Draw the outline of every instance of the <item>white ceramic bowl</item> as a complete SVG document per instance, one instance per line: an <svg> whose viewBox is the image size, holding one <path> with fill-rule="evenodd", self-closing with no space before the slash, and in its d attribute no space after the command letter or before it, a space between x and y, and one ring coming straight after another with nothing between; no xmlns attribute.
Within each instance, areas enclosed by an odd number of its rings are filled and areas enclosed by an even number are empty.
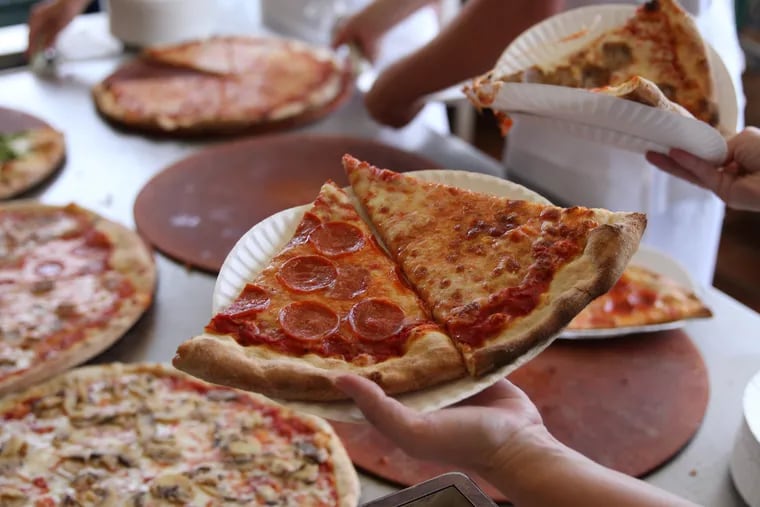
<svg viewBox="0 0 760 507"><path fill-rule="evenodd" d="M743 400L743 414L742 423L737 436L730 463L731 476L739 492L750 507L760 507L760 455L760 371L750 381L745 390Z"/></svg>
<svg viewBox="0 0 760 507"><path fill-rule="evenodd" d="M128 46L144 47L153 45L168 44L205 37L211 34L217 22L217 4L215 0L108 0L109 25L111 33Z"/></svg>

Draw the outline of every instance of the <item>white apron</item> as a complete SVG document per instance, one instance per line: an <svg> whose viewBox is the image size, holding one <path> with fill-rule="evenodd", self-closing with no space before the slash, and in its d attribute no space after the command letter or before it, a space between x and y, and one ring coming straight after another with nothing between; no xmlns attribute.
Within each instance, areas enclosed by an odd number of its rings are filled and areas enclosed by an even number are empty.
<svg viewBox="0 0 760 507"><path fill-rule="evenodd" d="M509 178L533 187L559 202L624 211L642 211L648 214L648 223L643 242L669 254L681 262L699 283L711 286L724 211L722 202L710 192L673 177L648 164L642 155L602 145L567 135L553 129L522 125L517 121L508 135L505 161ZM733 0L681 0L682 5L697 17L697 23L703 35L723 59L730 72L739 96L739 110L743 112L744 104L741 82L744 60L736 35ZM634 3L630 2L566 0L566 9L599 3ZM739 127L743 127L743 114L740 113Z"/></svg>

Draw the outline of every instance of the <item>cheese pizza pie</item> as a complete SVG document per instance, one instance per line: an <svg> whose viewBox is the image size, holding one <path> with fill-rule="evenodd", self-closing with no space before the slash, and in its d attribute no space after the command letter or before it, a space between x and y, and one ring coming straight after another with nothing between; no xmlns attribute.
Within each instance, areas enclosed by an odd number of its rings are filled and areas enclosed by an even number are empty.
<svg viewBox="0 0 760 507"><path fill-rule="evenodd" d="M208 384L165 366L149 364L116 364L76 369L0 401L0 505L7 507L38 506L151 506L182 505L192 507L255 505L302 507L354 507L358 501L358 478L342 445L330 426L319 418L293 412L259 396Z"/></svg>
<svg viewBox="0 0 760 507"><path fill-rule="evenodd" d="M706 44L699 33L694 21L675 0L651 0L637 8L635 15L622 26L608 30L577 51L571 53L560 60L527 68L510 75L498 75L495 70L478 78L465 90L469 97L478 107L489 107L498 91L501 82L529 82L592 89L619 85L637 76L653 83L667 99L683 107L696 118L714 126L718 124L719 118ZM653 105L662 105L661 100Z"/></svg>
<svg viewBox="0 0 760 507"><path fill-rule="evenodd" d="M243 288L235 300L213 317L203 333L179 346L174 365L201 378L290 400L326 400L346 398L330 381L335 372L353 372L371 379L391 394L409 392L468 375L479 376L514 361L534 347L547 343L590 301L613 286L637 245L645 225L644 215L575 207L568 209L480 194L441 184L423 182L410 175L379 169L346 155L344 162L353 190L391 256L380 247L346 195L333 184L326 184L283 250Z"/></svg>
<svg viewBox="0 0 760 507"><path fill-rule="evenodd" d="M630 265L624 272L616 284L609 291L592 302L569 323L567 330L610 329L666 323L688 319L709 317L713 314L692 291L667 277L640 266Z"/></svg>
<svg viewBox="0 0 760 507"><path fill-rule="evenodd" d="M35 186L59 168L63 163L65 151L63 134L49 127L43 127L17 132L0 134L0 199L7 199L23 192Z"/></svg>
<svg viewBox="0 0 760 507"><path fill-rule="evenodd" d="M173 134L223 134L256 128L277 127L296 121L314 119L338 100L348 84L347 70L331 51L297 41L277 38L226 36L147 49L138 60L129 62L94 88L93 92L96 105L101 113L118 124L140 130Z"/></svg>
<svg viewBox="0 0 760 507"><path fill-rule="evenodd" d="M43 205L29 200L0 205L0 394L17 390L54 375L99 353L123 335L151 304L155 281L155 268L151 254L142 241L134 232L75 205L61 207Z"/></svg>

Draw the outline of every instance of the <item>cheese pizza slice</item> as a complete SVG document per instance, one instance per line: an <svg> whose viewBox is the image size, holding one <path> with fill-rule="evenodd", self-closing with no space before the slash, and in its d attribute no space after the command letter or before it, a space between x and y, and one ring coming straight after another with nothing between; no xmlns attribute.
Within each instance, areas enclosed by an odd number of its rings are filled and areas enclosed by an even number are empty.
<svg viewBox="0 0 760 507"><path fill-rule="evenodd" d="M446 330L463 355L469 373L478 376L511 362L534 347L550 340L593 299L607 291L617 280L637 247L645 226L645 216L637 213L615 213L604 210L576 207L565 209L559 207L486 195L441 184L421 181L411 176L377 168L347 155L343 161L353 189L385 244L412 285L432 310L433 316Z"/></svg>
<svg viewBox="0 0 760 507"><path fill-rule="evenodd" d="M651 0L637 8L635 15L622 26L603 33L582 48L550 64L535 65L510 75L500 76L493 71L475 80L466 92L472 101L480 107L488 107L502 82L530 82L591 89L619 85L635 76L640 76L654 83L668 99L682 106L697 118L716 127L719 119L709 61L707 47L690 15L674 0Z"/></svg>
<svg viewBox="0 0 760 507"><path fill-rule="evenodd" d="M712 313L692 291L667 277L640 266L632 266L628 267L615 285L609 291L592 302L572 320L568 327L568 330L606 329L667 323L687 319L710 317Z"/></svg>
<svg viewBox="0 0 760 507"><path fill-rule="evenodd" d="M413 391L467 375L459 352L431 317L428 310L409 286L393 262L381 249L344 191L332 183L326 183L309 210L305 213L292 238L264 269L247 284L232 303L214 316L203 333L181 344L173 361L176 367L203 379L284 399L321 401L346 398L344 394L333 387L330 376L337 372L351 372L370 378L390 393Z"/></svg>

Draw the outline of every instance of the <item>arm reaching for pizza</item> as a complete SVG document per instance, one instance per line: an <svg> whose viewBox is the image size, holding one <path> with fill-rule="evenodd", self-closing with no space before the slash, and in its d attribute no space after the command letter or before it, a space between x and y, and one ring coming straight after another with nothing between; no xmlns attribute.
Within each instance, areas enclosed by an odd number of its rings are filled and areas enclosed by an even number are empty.
<svg viewBox="0 0 760 507"><path fill-rule="evenodd" d="M728 157L721 166L717 166L682 150L674 149L667 155L651 152L646 155L647 160L666 172L712 191L730 207L743 210L760 211L760 128L748 127L728 141Z"/></svg>
<svg viewBox="0 0 760 507"><path fill-rule="evenodd" d="M377 48L380 39L397 24L418 10L435 0L409 0L402 2L395 0L375 0L340 24L335 33L332 43L334 48L344 44L354 44L368 60L373 61L377 55Z"/></svg>
<svg viewBox="0 0 760 507"><path fill-rule="evenodd" d="M525 29L548 16L558 12L564 3L564 0L469 0L462 8L458 15L428 44L390 66L381 74L365 97L365 101L368 111L378 122L395 127L401 127L410 122L423 106L421 99L427 94L444 89L471 77L481 74L490 69L506 46Z"/></svg>
<svg viewBox="0 0 760 507"><path fill-rule="evenodd" d="M689 506L693 504L643 482L599 465L563 445L549 434L535 406L521 390L504 380L461 404L428 414L419 414L386 395L376 384L357 376L345 375L335 379L335 385L353 399L370 422L412 456L453 464L474 470L503 492L516 505L521 507L604 506Z"/></svg>
<svg viewBox="0 0 760 507"><path fill-rule="evenodd" d="M29 57L37 52L51 47L55 42L58 35L76 16L84 11L90 0L45 0L34 5L31 10L28 23L29 27L29 33L27 53Z"/></svg>

